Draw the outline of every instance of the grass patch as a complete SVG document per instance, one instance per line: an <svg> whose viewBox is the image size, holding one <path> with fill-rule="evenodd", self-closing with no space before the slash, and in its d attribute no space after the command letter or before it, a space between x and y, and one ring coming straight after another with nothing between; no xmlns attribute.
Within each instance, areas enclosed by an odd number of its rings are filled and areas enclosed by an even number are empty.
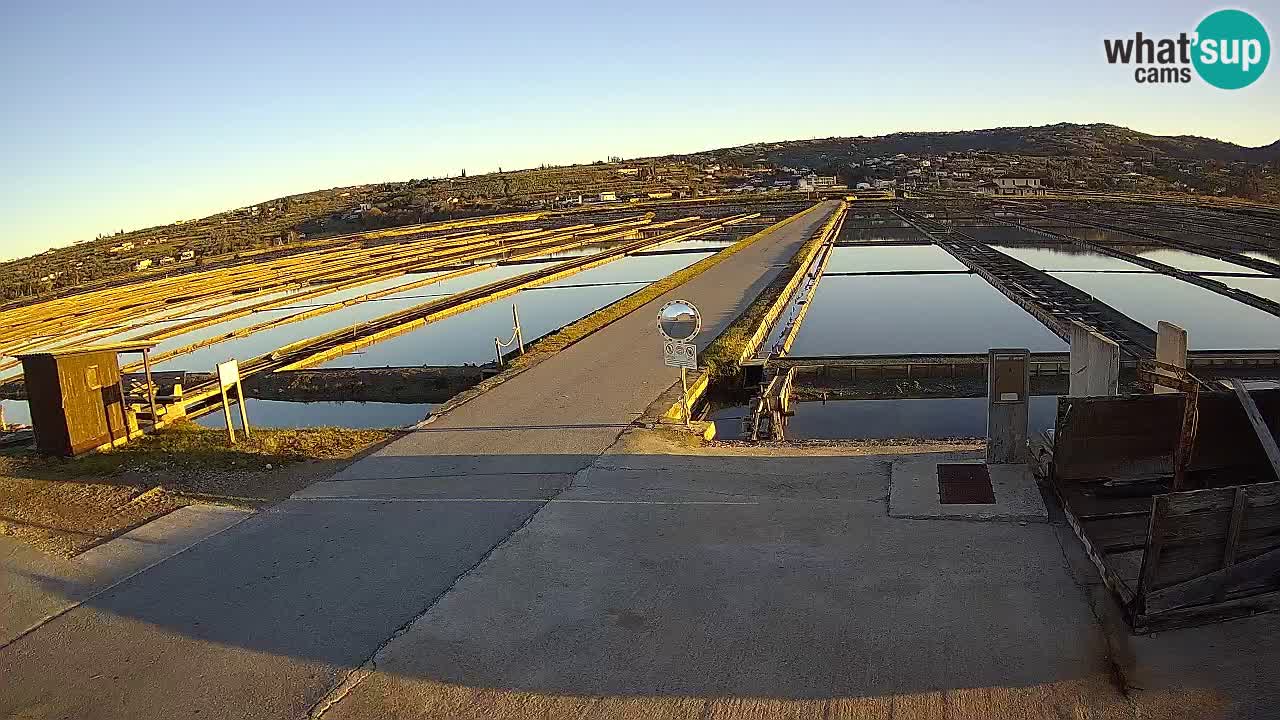
<svg viewBox="0 0 1280 720"><path fill-rule="evenodd" d="M58 478L97 477L119 474L123 472L162 469L169 471L231 469L271 465L275 467L297 462L317 460L324 461L352 459L365 450L396 435L395 430L363 430L339 428L273 429L255 428L248 439L238 434L236 445L229 444L224 429L207 428L190 421L181 421L115 449L70 459L42 457L33 453L24 456L26 468L36 472L45 471Z"/></svg>
<svg viewBox="0 0 1280 720"><path fill-rule="evenodd" d="M391 429L359 430L336 428L288 429L259 429L230 446L224 430L205 428L192 422L180 422L113 450L69 459L43 456L27 449L0 454L0 535L11 535L53 555L72 556L192 501L208 501L252 507L280 501L300 489L335 472L382 443L402 434Z"/></svg>

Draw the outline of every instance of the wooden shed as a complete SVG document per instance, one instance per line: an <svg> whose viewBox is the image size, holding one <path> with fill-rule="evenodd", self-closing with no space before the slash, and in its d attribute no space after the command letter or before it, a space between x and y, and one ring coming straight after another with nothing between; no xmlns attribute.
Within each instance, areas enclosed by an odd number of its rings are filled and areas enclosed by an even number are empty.
<svg viewBox="0 0 1280 720"><path fill-rule="evenodd" d="M119 367L118 354L138 352L146 354L155 344L135 342L93 346L82 346L18 355L21 362L37 449L45 453L64 456L73 456L121 444L138 433L137 423L129 409Z"/></svg>

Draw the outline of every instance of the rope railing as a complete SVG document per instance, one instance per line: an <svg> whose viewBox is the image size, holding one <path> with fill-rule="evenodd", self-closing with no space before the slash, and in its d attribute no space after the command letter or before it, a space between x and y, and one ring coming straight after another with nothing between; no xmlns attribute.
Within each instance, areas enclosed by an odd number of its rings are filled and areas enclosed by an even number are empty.
<svg viewBox="0 0 1280 720"><path fill-rule="evenodd" d="M524 343L522 330L519 318L517 306L513 303L512 307L513 329L513 333L510 339L505 341L498 337L494 337L496 358L496 363L498 367L504 367L503 352L503 348L510 347L514 345L518 346L520 354L524 355Z"/></svg>

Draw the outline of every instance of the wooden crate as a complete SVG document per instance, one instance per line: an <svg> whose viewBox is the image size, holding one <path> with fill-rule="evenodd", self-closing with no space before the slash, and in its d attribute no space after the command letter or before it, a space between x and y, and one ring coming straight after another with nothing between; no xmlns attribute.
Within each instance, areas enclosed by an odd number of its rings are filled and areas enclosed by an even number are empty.
<svg viewBox="0 0 1280 720"><path fill-rule="evenodd" d="M1199 430L1187 471L1188 490L1173 492L1171 486L1184 398L1178 394L1085 398L1061 397L1051 465L1052 486L1064 507L1068 520L1107 585L1123 605L1132 628L1139 632L1195 625L1280 608L1280 483L1239 400L1231 393L1201 393ZM1280 390L1254 391L1253 398L1270 427L1280 427Z"/></svg>

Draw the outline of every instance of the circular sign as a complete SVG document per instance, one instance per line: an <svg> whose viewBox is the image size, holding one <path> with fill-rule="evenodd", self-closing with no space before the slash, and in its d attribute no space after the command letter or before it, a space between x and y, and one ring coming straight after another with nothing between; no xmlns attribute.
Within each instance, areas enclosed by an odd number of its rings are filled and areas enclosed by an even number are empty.
<svg viewBox="0 0 1280 720"><path fill-rule="evenodd" d="M685 342L697 335L701 326L701 318L698 309L691 303L681 300L676 300L667 303L661 309L658 315L658 329L667 339L679 342Z"/></svg>
<svg viewBox="0 0 1280 720"><path fill-rule="evenodd" d="M1222 89L1240 89L1251 84L1261 76L1269 61L1270 43L1265 27L1253 16L1241 10L1228 9L1217 11L1204 18L1195 29L1197 50L1192 59L1197 72L1209 84Z"/></svg>

